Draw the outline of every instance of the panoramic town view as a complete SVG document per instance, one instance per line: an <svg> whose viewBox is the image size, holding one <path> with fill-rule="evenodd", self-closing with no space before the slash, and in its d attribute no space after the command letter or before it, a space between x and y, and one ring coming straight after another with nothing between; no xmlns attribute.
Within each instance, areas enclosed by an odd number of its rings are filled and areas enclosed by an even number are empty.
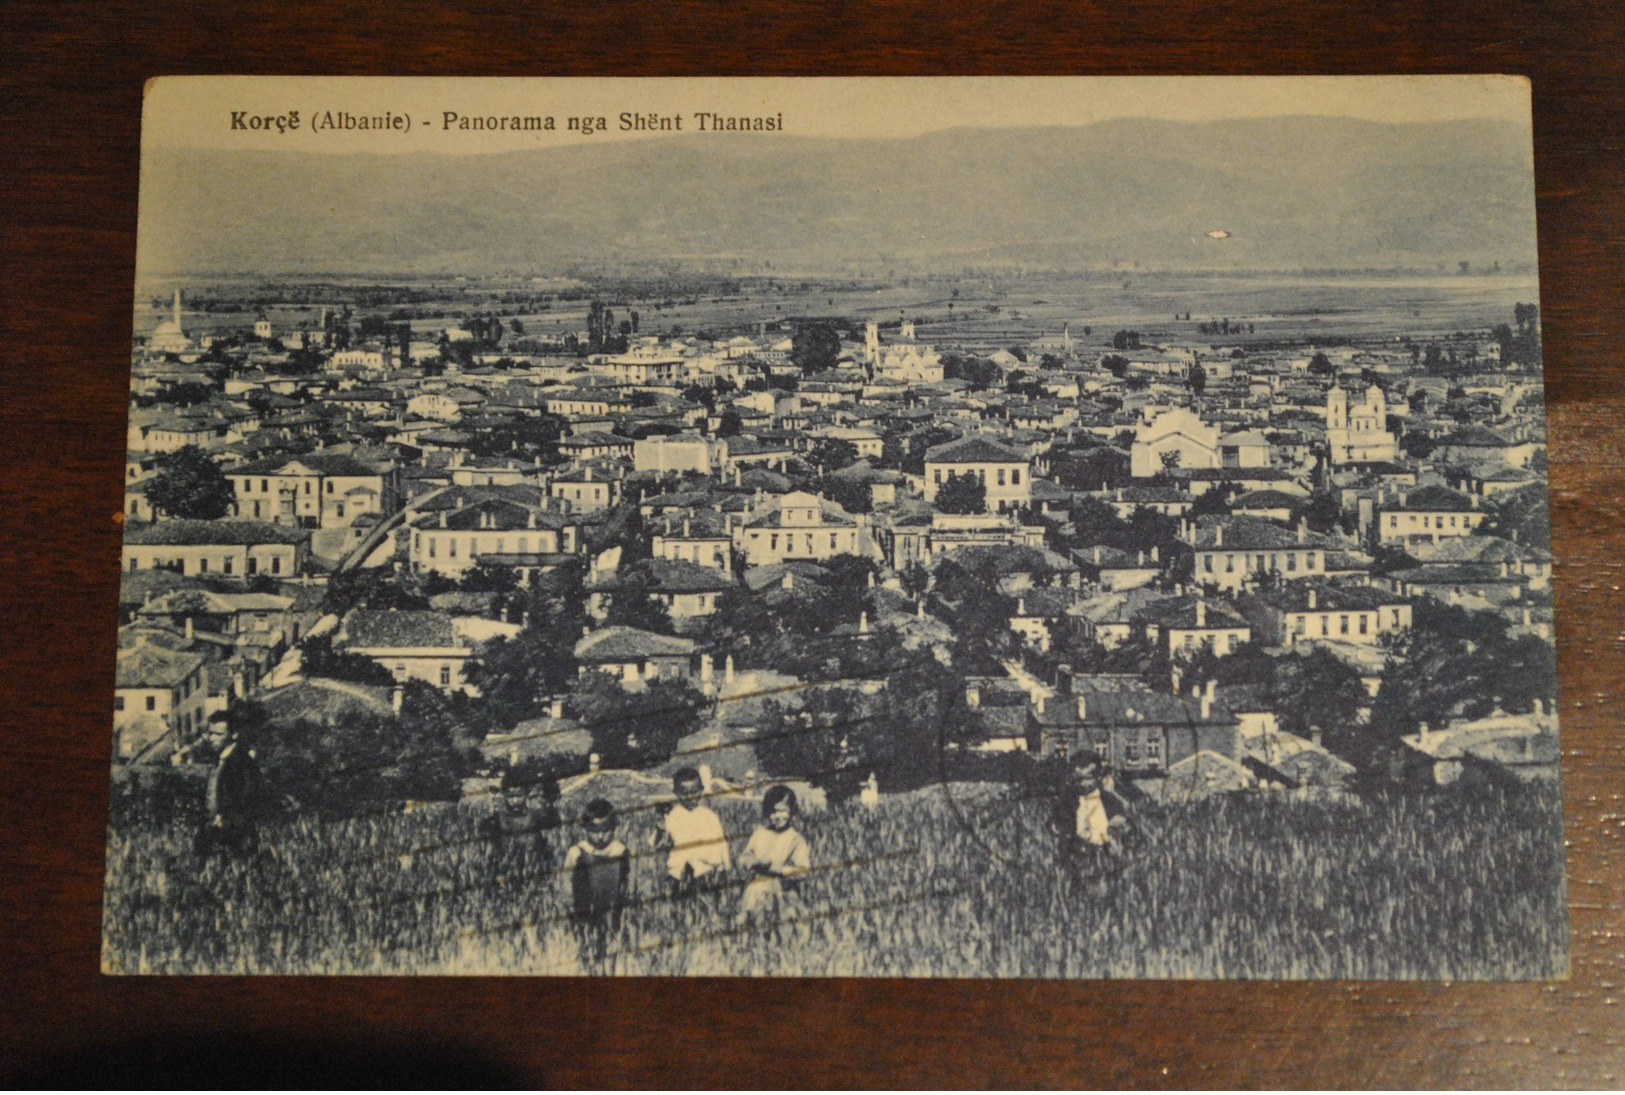
<svg viewBox="0 0 1625 1095"><path fill-rule="evenodd" d="M104 962L109 972L879 975L883 976L1536 978L1566 968L1540 310L1530 248L1385 267L1221 271L1127 259L1052 266L891 258L815 273L745 257L366 274L147 276L137 289L126 473ZM1200 246L1226 247L1235 226L1205 223Z"/></svg>

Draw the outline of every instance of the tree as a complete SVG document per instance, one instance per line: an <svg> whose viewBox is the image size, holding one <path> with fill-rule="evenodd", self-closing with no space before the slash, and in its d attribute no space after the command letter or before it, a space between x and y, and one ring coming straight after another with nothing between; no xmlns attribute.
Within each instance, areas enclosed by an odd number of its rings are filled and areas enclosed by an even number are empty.
<svg viewBox="0 0 1625 1095"><path fill-rule="evenodd" d="M1330 533L1336 529L1343 516L1342 506L1334 495L1327 492L1314 492L1298 508L1297 516L1305 521L1311 530L1322 533Z"/></svg>
<svg viewBox="0 0 1625 1095"><path fill-rule="evenodd" d="M841 338L835 327L827 322L806 322L797 327L792 336L791 361L805 374L809 375L835 368L841 348Z"/></svg>
<svg viewBox="0 0 1625 1095"><path fill-rule="evenodd" d="M1140 332L1133 330L1118 330L1112 337L1112 346L1118 350L1137 350L1142 348Z"/></svg>
<svg viewBox="0 0 1625 1095"><path fill-rule="evenodd" d="M1199 397L1203 395L1207 381L1207 374L1205 368L1199 363L1195 363L1189 373L1187 379L1188 384L1193 394Z"/></svg>
<svg viewBox="0 0 1625 1095"><path fill-rule="evenodd" d="M665 607L656 599L654 582L646 569L639 567L623 567L614 587L608 594L606 621L610 625L631 627L641 630L669 634L672 630L671 618Z"/></svg>
<svg viewBox="0 0 1625 1095"><path fill-rule="evenodd" d="M1178 450L1168 450L1159 454L1159 460L1164 471L1171 471L1180 467L1182 463L1182 453Z"/></svg>
<svg viewBox="0 0 1625 1095"><path fill-rule="evenodd" d="M986 512L986 489L980 478L971 473L951 473L936 493L935 504L941 512L953 514L973 514Z"/></svg>
<svg viewBox="0 0 1625 1095"><path fill-rule="evenodd" d="M1336 374L1336 368L1327 355L1321 351L1317 351L1311 358L1307 369L1311 374L1319 376L1330 376Z"/></svg>
<svg viewBox="0 0 1625 1095"><path fill-rule="evenodd" d="M367 656L334 650L329 634L306 638L300 646L300 670L306 678L323 678L371 685L388 686L394 683L394 676L375 660Z"/></svg>
<svg viewBox="0 0 1625 1095"><path fill-rule="evenodd" d="M814 442L808 456L811 461L826 473L842 469L856 462L858 455L856 447L850 442L836 438L820 438Z"/></svg>
<svg viewBox="0 0 1625 1095"><path fill-rule="evenodd" d="M1101 358L1100 365L1121 380L1126 374L1130 364L1127 358L1119 354L1107 354Z"/></svg>
<svg viewBox="0 0 1625 1095"><path fill-rule="evenodd" d="M1403 434L1399 443L1400 449L1408 456L1414 459L1426 459L1436 448L1434 440L1424 433L1417 431L1410 431Z"/></svg>
<svg viewBox="0 0 1625 1095"><path fill-rule="evenodd" d="M565 714L580 721L592 737L593 747L604 767L639 769L659 764L670 758L681 740L698 729L711 701L688 682L680 680L655 680L631 689L623 688L618 679L606 673L591 671L580 675L564 702Z"/></svg>
<svg viewBox="0 0 1625 1095"><path fill-rule="evenodd" d="M168 516L177 518L211 520L226 516L232 508L235 496L232 485L211 457L196 445L187 445L160 458L157 463L157 473L147 489L147 497L156 510Z"/></svg>

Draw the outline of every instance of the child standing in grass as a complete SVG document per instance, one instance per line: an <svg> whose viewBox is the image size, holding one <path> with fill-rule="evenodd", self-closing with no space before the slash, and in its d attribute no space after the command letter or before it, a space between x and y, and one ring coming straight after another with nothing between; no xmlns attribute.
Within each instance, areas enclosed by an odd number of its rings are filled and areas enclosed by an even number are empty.
<svg viewBox="0 0 1625 1095"><path fill-rule="evenodd" d="M700 773L692 767L686 767L674 774L673 787L678 801L669 808L657 837L659 844L668 849L667 864L670 887L673 897L686 897L698 885L707 885L730 868L730 854L725 832L717 813L703 802L704 785Z"/></svg>
<svg viewBox="0 0 1625 1095"><path fill-rule="evenodd" d="M615 837L616 816L613 804L602 798L595 798L587 804L582 820L584 838L569 849L565 859L565 872L570 882L573 917L580 923L600 929L615 929L626 902L631 859L625 844Z"/></svg>
<svg viewBox="0 0 1625 1095"><path fill-rule="evenodd" d="M764 823L755 830L739 860L740 866L754 876L745 888L742 901L741 922L757 917L765 917L779 912L789 894L793 894L801 879L810 869L810 848L804 837L792 827L799 807L795 793L783 785L775 785L765 793L762 806Z"/></svg>

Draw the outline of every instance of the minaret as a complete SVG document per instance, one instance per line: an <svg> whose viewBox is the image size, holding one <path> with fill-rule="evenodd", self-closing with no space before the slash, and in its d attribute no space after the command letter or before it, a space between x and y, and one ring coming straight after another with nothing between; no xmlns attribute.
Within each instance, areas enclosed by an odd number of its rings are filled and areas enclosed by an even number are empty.
<svg viewBox="0 0 1625 1095"><path fill-rule="evenodd" d="M182 333L182 294L181 290L178 286L175 291L173 303L172 318L177 334Z"/></svg>
<svg viewBox="0 0 1625 1095"><path fill-rule="evenodd" d="M866 362L872 366L878 364L880 349L878 326L877 322L868 322L865 329L866 345Z"/></svg>

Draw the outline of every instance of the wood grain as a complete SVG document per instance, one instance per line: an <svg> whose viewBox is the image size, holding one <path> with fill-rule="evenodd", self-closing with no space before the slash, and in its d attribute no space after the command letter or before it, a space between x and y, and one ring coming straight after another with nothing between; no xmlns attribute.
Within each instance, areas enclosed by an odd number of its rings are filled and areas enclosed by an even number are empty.
<svg viewBox="0 0 1625 1095"><path fill-rule="evenodd" d="M558 1085L1617 1086L1625 1075L1625 769L1620 750L1625 419L1617 357L1624 341L1625 19L1612 4L1326 3L1001 4L628 2L537 6L436 2L352 5L149 2L89 6L15 2L5 8L3 276L6 625L0 901L5 902L3 1069L10 1082ZM1532 76L1551 425L1574 978L1554 985L889 982L103 979L97 969L114 612L142 81L168 73L583 74L1174 74L1504 72Z"/></svg>

